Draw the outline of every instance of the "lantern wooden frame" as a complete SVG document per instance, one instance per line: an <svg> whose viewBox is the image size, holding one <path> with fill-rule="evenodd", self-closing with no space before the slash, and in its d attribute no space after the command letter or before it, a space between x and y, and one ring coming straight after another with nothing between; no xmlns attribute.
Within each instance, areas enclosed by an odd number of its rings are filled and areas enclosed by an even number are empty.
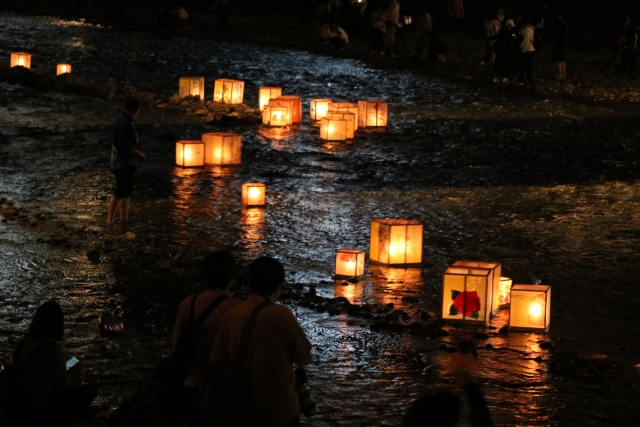
<svg viewBox="0 0 640 427"><path fill-rule="evenodd" d="M359 127L365 128L368 127L386 127L388 123L388 104L386 101L376 100L358 100L359 120Z"/></svg>
<svg viewBox="0 0 640 427"><path fill-rule="evenodd" d="M282 87L277 87L263 86L259 88L259 96L258 94L259 102L259 111L264 111L264 109L269 103L270 99L275 99L282 95Z"/></svg>
<svg viewBox="0 0 640 427"><path fill-rule="evenodd" d="M348 102L334 102L329 105L329 112L347 112L355 114L355 125L354 130L358 130L359 126L359 110L358 106L352 103Z"/></svg>
<svg viewBox="0 0 640 427"><path fill-rule="evenodd" d="M63 63L61 63L57 65L57 70L56 75L67 74L71 73L72 69L72 66L69 64Z"/></svg>
<svg viewBox="0 0 640 427"><path fill-rule="evenodd" d="M501 264L497 262L490 262L467 260L460 260L455 262L452 266L457 267L465 267L482 268L492 270L492 276L491 280L492 286L492 297L490 309L492 317L501 307L499 298L500 284L502 268Z"/></svg>
<svg viewBox="0 0 640 427"><path fill-rule="evenodd" d="M346 132L346 139L353 139L355 131L356 116L352 113L344 112L328 112L328 118L335 119L343 119L347 121Z"/></svg>
<svg viewBox="0 0 640 427"><path fill-rule="evenodd" d="M540 331L544 332L548 331L550 324L551 290L551 286L547 285L517 284L511 288L511 301L509 309L509 330L532 331Z"/></svg>
<svg viewBox="0 0 640 427"><path fill-rule="evenodd" d="M321 120L320 127L320 139L331 141L346 141L347 124L347 120L343 119L330 118L326 117Z"/></svg>
<svg viewBox="0 0 640 427"><path fill-rule="evenodd" d="M244 81L231 79L216 79L214 83L214 91L213 102L233 105L242 104L244 91Z"/></svg>
<svg viewBox="0 0 640 427"><path fill-rule="evenodd" d="M242 204L248 207L261 207L265 205L266 192L266 188L265 184L253 182L254 183L242 183Z"/></svg>
<svg viewBox="0 0 640 427"><path fill-rule="evenodd" d="M333 102L329 99L321 98L317 98L310 101L310 119L313 121L319 121L326 116L329 112L329 105Z"/></svg>
<svg viewBox="0 0 640 427"><path fill-rule="evenodd" d="M242 136L238 134L225 132L214 132L202 134L202 140L205 144L204 165L228 166L232 166L241 164L242 141Z"/></svg>
<svg viewBox="0 0 640 427"><path fill-rule="evenodd" d="M423 245L423 226L420 222L404 219L378 219L371 221L370 236L370 249L369 253L370 263L391 266L405 267L418 266L422 265Z"/></svg>
<svg viewBox="0 0 640 427"><path fill-rule="evenodd" d="M336 251L334 275L333 278L338 279L359 278L364 276L365 252L364 250L354 249L338 249Z"/></svg>
<svg viewBox="0 0 640 427"><path fill-rule="evenodd" d="M31 69L31 54L24 52L11 52L10 67L12 68L18 66L23 66L24 68Z"/></svg>
<svg viewBox="0 0 640 427"><path fill-rule="evenodd" d="M204 77L181 77L179 80L179 96L182 98L189 96L199 96L201 100L204 100L205 94L205 81Z"/></svg>
<svg viewBox="0 0 640 427"><path fill-rule="evenodd" d="M193 140L182 140L177 142L176 143L176 165L184 168L199 167L204 167L205 143L201 141Z"/></svg>
<svg viewBox="0 0 640 427"><path fill-rule="evenodd" d="M491 317L492 287L494 271L492 269L471 267L449 266L443 275L442 300L442 319L450 321L461 321L467 323L488 325Z"/></svg>
<svg viewBox="0 0 640 427"><path fill-rule="evenodd" d="M290 112L291 116L291 124L300 124L301 122L302 109L301 108L301 100L300 96L290 95L285 95L277 98L277 100L283 100L287 102L291 102Z"/></svg>

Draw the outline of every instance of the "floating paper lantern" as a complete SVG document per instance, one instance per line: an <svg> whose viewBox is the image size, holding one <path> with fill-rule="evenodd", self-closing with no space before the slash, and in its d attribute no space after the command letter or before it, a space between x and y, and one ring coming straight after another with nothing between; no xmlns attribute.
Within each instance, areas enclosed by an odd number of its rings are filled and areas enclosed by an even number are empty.
<svg viewBox="0 0 640 427"><path fill-rule="evenodd" d="M320 120L326 116L328 112L329 106L332 102L330 99L312 99L310 102L310 116L311 120L316 121Z"/></svg>
<svg viewBox="0 0 640 427"><path fill-rule="evenodd" d="M443 278L442 319L461 321L480 324L488 324L491 316L490 310L493 275L493 270L482 268L450 266L445 272Z"/></svg>
<svg viewBox="0 0 640 427"><path fill-rule="evenodd" d="M263 124L274 127L281 127L289 125L290 115L290 107L289 103L281 102L276 101L278 100L271 100L262 113L262 120Z"/></svg>
<svg viewBox="0 0 640 427"><path fill-rule="evenodd" d="M242 204L249 207L264 206L265 202L265 185L262 183L244 183L242 186Z"/></svg>
<svg viewBox="0 0 640 427"><path fill-rule="evenodd" d="M387 127L388 109L388 102L377 100L358 100L359 119L359 127Z"/></svg>
<svg viewBox="0 0 640 427"><path fill-rule="evenodd" d="M244 82L239 80L227 79L216 79L214 86L214 102L226 104L240 104L243 102Z"/></svg>
<svg viewBox="0 0 640 427"><path fill-rule="evenodd" d="M458 261L453 264L454 267L468 267L488 269L492 271L491 278L491 282L492 288L491 292L492 296L490 311L491 315L495 314L501 306L505 306L500 301L500 297L499 293L500 289L501 271L501 264L497 262L489 262L477 261L461 260L463 261Z"/></svg>
<svg viewBox="0 0 640 427"><path fill-rule="evenodd" d="M179 97L183 98L190 95L194 96L198 96L202 99L204 99L204 77L182 77L179 81Z"/></svg>
<svg viewBox="0 0 640 427"><path fill-rule="evenodd" d="M268 87L264 86L259 88L259 110L262 112L267 104L268 104L270 99L275 99L282 95L282 87Z"/></svg>
<svg viewBox="0 0 640 427"><path fill-rule="evenodd" d="M516 284L511 289L511 297L509 313L509 329L518 330L545 331L549 329L550 322L551 286L546 285Z"/></svg>
<svg viewBox="0 0 640 427"><path fill-rule="evenodd" d="M347 121L343 119L328 118L326 117L321 120L320 131L320 138L324 140L333 141L346 141Z"/></svg>
<svg viewBox="0 0 640 427"><path fill-rule="evenodd" d="M10 65L12 68L17 66L21 66L30 69L31 65L31 55L27 53L23 52L11 52L11 58Z"/></svg>
<svg viewBox="0 0 640 427"><path fill-rule="evenodd" d="M497 294L497 300L500 307L508 307L510 303L510 299L512 284L512 280L507 277L501 277L500 280L498 289ZM494 300L496 299L495 290L494 292Z"/></svg>
<svg viewBox="0 0 640 427"><path fill-rule="evenodd" d="M358 106L352 103L348 102L334 102L329 105L329 112L347 112L355 114L355 125L354 130L358 130L359 126L359 110Z"/></svg>
<svg viewBox="0 0 640 427"><path fill-rule="evenodd" d="M343 119L347 121L346 132L346 139L353 139L355 130L356 116L352 113L334 112L329 113L331 119Z"/></svg>
<svg viewBox="0 0 640 427"><path fill-rule="evenodd" d="M189 140L183 140L176 143L176 165L184 167L204 167L204 159L205 145L203 141Z"/></svg>
<svg viewBox="0 0 640 427"><path fill-rule="evenodd" d="M241 164L242 136L234 133L218 132L206 133L202 135L202 140L205 144L204 157L204 161L206 165L237 165Z"/></svg>
<svg viewBox="0 0 640 427"><path fill-rule="evenodd" d="M281 96L276 99L291 102L291 108L290 106L291 114L291 124L297 124L301 123L301 97L292 95L288 95L286 96Z"/></svg>
<svg viewBox="0 0 640 427"><path fill-rule="evenodd" d="M371 221L370 250L370 262L384 265L395 266L406 266L422 264L422 255L423 225L418 222L405 219L382 219Z"/></svg>
<svg viewBox="0 0 640 427"><path fill-rule="evenodd" d="M354 277L357 278L363 276L364 274L365 251L356 249L340 249L336 251L335 270L334 278L350 278Z"/></svg>
<svg viewBox="0 0 640 427"><path fill-rule="evenodd" d="M70 73L72 68L70 64L58 64L57 69L57 74L55 75L58 75Z"/></svg>

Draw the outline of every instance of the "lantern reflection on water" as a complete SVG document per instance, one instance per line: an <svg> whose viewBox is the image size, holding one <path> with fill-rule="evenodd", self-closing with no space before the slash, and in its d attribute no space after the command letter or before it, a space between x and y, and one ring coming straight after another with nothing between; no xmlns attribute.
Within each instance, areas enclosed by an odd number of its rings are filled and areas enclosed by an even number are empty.
<svg viewBox="0 0 640 427"><path fill-rule="evenodd" d="M353 139L354 137L356 118L353 113L343 112L333 112L329 113L327 117L333 119L343 119L347 121L346 130L346 134L345 132L346 139Z"/></svg>
<svg viewBox="0 0 640 427"><path fill-rule="evenodd" d="M176 165L184 167L204 167L204 153L205 151L204 142L193 140L183 140L176 143Z"/></svg>
<svg viewBox="0 0 640 427"><path fill-rule="evenodd" d="M499 293L500 289L501 271L501 264L497 262L490 262L476 261L462 260L454 263L453 267L468 267L488 269L492 271L491 280L491 285L492 287L491 292L492 296L490 310L491 315L495 314L501 306Z"/></svg>
<svg viewBox="0 0 640 427"><path fill-rule="evenodd" d="M355 115L355 119L354 130L358 130L359 126L358 122L359 120L359 111L358 106L352 103L348 102L334 102L329 104L328 111L331 112L340 112L351 113Z"/></svg>
<svg viewBox="0 0 640 427"><path fill-rule="evenodd" d="M58 64L57 68L57 72L56 75L58 75L70 73L72 68L70 64Z"/></svg>
<svg viewBox="0 0 640 427"><path fill-rule="evenodd" d="M451 266L444 272L443 279L442 320L449 320L463 321L471 323L488 324L491 316L490 312L492 287L494 271L492 269L468 267Z"/></svg>
<svg viewBox="0 0 640 427"><path fill-rule="evenodd" d="M234 105L243 103L244 81L229 79L216 79L214 85L214 95L213 100L217 103L230 104Z"/></svg>
<svg viewBox="0 0 640 427"><path fill-rule="evenodd" d="M334 278L357 278L363 276L364 274L365 251L356 249L340 249L336 251L335 267Z"/></svg>
<svg viewBox="0 0 640 427"><path fill-rule="evenodd" d="M183 98L190 95L194 96L198 96L202 99L204 99L204 77L181 77L179 81L179 97Z"/></svg>
<svg viewBox="0 0 640 427"><path fill-rule="evenodd" d="M321 120L320 129L320 138L324 140L331 141L346 141L347 121L343 119L337 119L325 117Z"/></svg>
<svg viewBox="0 0 640 427"><path fill-rule="evenodd" d="M310 116L311 120L315 121L319 121L327 115L328 111L329 105L332 101L329 99L325 99L319 98L321 99L312 99L310 102Z"/></svg>
<svg viewBox="0 0 640 427"><path fill-rule="evenodd" d="M290 124L297 124L301 123L301 99L299 96L288 95L284 96L280 96L276 100L288 102L290 106L289 105L290 111Z"/></svg>
<svg viewBox="0 0 640 427"><path fill-rule="evenodd" d="M405 266L422 264L422 255L423 225L419 222L403 219L381 219L371 221L370 250L370 262L384 265L395 266Z"/></svg>
<svg viewBox="0 0 640 427"><path fill-rule="evenodd" d="M360 127L386 127L388 119L388 102L377 100L358 100L358 106L359 114L358 118Z"/></svg>
<svg viewBox="0 0 640 427"><path fill-rule="evenodd" d="M241 164L242 136L237 134L224 132L215 132L211 133L206 133L202 135L202 140L205 145L205 165L237 165Z"/></svg>
<svg viewBox="0 0 640 427"><path fill-rule="evenodd" d="M242 186L242 202L244 206L251 207L264 206L265 202L265 185L262 183L244 183Z"/></svg>
<svg viewBox="0 0 640 427"><path fill-rule="evenodd" d="M551 287L547 285L517 284L511 288L511 297L509 313L509 329L517 330L544 331L548 330L550 323L550 309Z"/></svg>
<svg viewBox="0 0 640 427"><path fill-rule="evenodd" d="M11 54L10 67L12 68L17 66L21 66L30 69L31 65L31 54L24 52L13 52Z"/></svg>

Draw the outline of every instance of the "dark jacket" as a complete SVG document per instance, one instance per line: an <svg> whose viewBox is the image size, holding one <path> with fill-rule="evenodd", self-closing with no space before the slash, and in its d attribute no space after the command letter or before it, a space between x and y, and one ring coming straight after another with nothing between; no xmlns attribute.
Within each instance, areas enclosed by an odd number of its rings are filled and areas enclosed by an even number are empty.
<svg viewBox="0 0 640 427"><path fill-rule="evenodd" d="M134 153L139 149L138 142L138 136L133 119L128 113L123 113L121 117L115 122L113 130L111 161L111 167L114 169L120 169L130 165L137 165L138 160Z"/></svg>

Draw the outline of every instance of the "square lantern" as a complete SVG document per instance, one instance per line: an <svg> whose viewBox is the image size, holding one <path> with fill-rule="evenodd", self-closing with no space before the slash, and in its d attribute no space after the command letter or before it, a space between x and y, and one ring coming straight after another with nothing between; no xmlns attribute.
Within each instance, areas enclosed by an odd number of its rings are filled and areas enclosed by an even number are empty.
<svg viewBox="0 0 640 427"><path fill-rule="evenodd" d="M265 184L261 183L244 183L242 186L242 204L248 207L264 206L265 202Z"/></svg>
<svg viewBox="0 0 640 427"><path fill-rule="evenodd" d="M203 141L189 140L184 140L176 142L176 165L184 167L204 167L204 161L205 145Z"/></svg>
<svg viewBox="0 0 640 427"><path fill-rule="evenodd" d="M202 140L205 145L204 156L206 165L215 165L219 166L228 165L237 165L241 164L242 136L237 134L224 132L215 132L213 133L206 133L202 135Z"/></svg>
<svg viewBox="0 0 640 427"><path fill-rule="evenodd" d="M301 97L292 95L288 95L286 96L281 96L276 99L283 100L287 102L291 102L291 124L301 124L301 112L302 114L301 105Z"/></svg>
<svg viewBox="0 0 640 427"><path fill-rule="evenodd" d="M451 266L444 272L443 279L442 319L461 321L486 325L489 321L491 316L490 308L493 276L494 272L492 269L468 267Z"/></svg>
<svg viewBox="0 0 640 427"><path fill-rule="evenodd" d="M501 307L501 304L499 300L499 295L501 275L501 264L497 262L490 262L476 261L462 260L454 263L453 267L468 267L489 269L492 270L491 284L492 288L491 292L492 296L490 311L491 315L495 314Z"/></svg>
<svg viewBox="0 0 640 427"><path fill-rule="evenodd" d="M31 65L31 55L25 52L12 52L11 55L10 67L12 68L17 66L21 66L30 69Z"/></svg>
<svg viewBox="0 0 640 427"><path fill-rule="evenodd" d="M310 102L310 117L312 121L318 121L327 116L329 105L333 102L329 99L312 99Z"/></svg>
<svg viewBox="0 0 640 427"><path fill-rule="evenodd" d="M57 67L57 71L56 75L58 75L70 73L72 68L70 64L58 64Z"/></svg>
<svg viewBox="0 0 640 427"><path fill-rule="evenodd" d="M512 284L512 280L507 277L501 277L499 284L497 300L500 307L508 307L510 304L510 299ZM494 292L494 300L496 299L495 290Z"/></svg>
<svg viewBox="0 0 640 427"><path fill-rule="evenodd" d="M262 114L262 121L264 125L275 127L283 127L289 124L290 113L289 115L290 110L288 105L281 105L276 102L275 103L273 99L265 108Z"/></svg>
<svg viewBox="0 0 640 427"><path fill-rule="evenodd" d="M229 79L216 79L214 86L214 96L213 98L214 102L226 104L241 104L243 101L244 85L244 81Z"/></svg>
<svg viewBox="0 0 640 427"><path fill-rule="evenodd" d="M358 100L359 120L359 127L386 127L388 118L388 102L377 100Z"/></svg>
<svg viewBox="0 0 640 427"><path fill-rule="evenodd" d="M269 102L269 100L277 98L282 95L282 87L268 87L264 86L259 88L259 111L263 112L265 107Z"/></svg>
<svg viewBox="0 0 640 427"><path fill-rule="evenodd" d="M418 222L405 219L380 219L371 221L370 244L370 262L390 266L405 266L418 265L422 263L422 257L423 225Z"/></svg>
<svg viewBox="0 0 640 427"><path fill-rule="evenodd" d="M359 123L359 108L355 104L348 102L334 102L329 105L328 112L347 112L355 114L355 125L354 130L358 130L359 126L358 121Z"/></svg>
<svg viewBox="0 0 640 427"><path fill-rule="evenodd" d="M347 124L346 120L342 119L328 118L326 117L321 120L320 131L320 138L324 140L331 141L346 141Z"/></svg>
<svg viewBox="0 0 640 427"><path fill-rule="evenodd" d="M183 98L190 95L195 96L199 96L202 101L204 98L204 77L181 77L179 81L179 96Z"/></svg>
<svg viewBox="0 0 640 427"><path fill-rule="evenodd" d="M346 139L353 139L355 130L356 116L352 113L336 112L328 113L330 119L343 119L347 121L346 132Z"/></svg>
<svg viewBox="0 0 640 427"><path fill-rule="evenodd" d="M517 284L511 288L511 299L509 313L509 329L515 330L538 331L547 331L550 324L551 285Z"/></svg>
<svg viewBox="0 0 640 427"><path fill-rule="evenodd" d="M358 278L364 275L365 251L356 249L340 249L336 251L335 270L334 278L338 279L345 278Z"/></svg>

